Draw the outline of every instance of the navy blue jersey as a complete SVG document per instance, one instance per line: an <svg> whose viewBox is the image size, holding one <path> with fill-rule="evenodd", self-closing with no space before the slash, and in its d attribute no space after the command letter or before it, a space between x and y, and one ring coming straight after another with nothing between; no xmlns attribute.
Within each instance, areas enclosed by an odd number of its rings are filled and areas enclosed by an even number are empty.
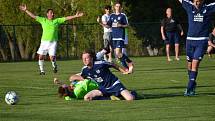
<svg viewBox="0 0 215 121"><path fill-rule="evenodd" d="M125 15L126 14L121 13L117 15L114 13L113 12L110 16L110 18L107 24L111 27L112 27L112 40L124 40L125 38L125 28L123 27L117 27L117 25L118 23L122 25L127 25L128 23L127 19Z"/></svg>
<svg viewBox="0 0 215 121"><path fill-rule="evenodd" d="M182 5L183 7L186 11L188 16L188 20L189 26L187 36L187 40L207 40L208 38L209 33L210 19L213 12L215 12L215 3L207 4L209 5L204 4L198 9L200 10L196 9L196 8L191 1L187 0L182 0Z"/></svg>
<svg viewBox="0 0 215 121"><path fill-rule="evenodd" d="M109 68L113 67L113 64L109 62L103 61L95 61L93 66L90 70L87 66L84 66L82 69L81 76L85 78L86 77L90 78L94 80L98 83L100 87L107 88L113 85L118 79L109 69Z"/></svg>

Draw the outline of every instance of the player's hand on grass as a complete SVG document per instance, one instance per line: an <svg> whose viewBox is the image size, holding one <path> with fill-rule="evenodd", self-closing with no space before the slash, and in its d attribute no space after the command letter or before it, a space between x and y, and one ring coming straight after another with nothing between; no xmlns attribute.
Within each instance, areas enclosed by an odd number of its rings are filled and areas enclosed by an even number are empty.
<svg viewBox="0 0 215 121"><path fill-rule="evenodd" d="M54 78L54 84L60 85L62 83L56 78Z"/></svg>

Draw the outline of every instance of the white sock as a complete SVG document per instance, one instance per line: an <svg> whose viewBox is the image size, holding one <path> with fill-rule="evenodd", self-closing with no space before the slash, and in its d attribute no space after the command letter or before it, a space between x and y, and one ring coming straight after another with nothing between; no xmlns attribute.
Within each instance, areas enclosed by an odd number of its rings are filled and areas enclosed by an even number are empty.
<svg viewBox="0 0 215 121"><path fill-rule="evenodd" d="M102 60L102 58L105 54L106 52L107 51L103 50L96 53L96 59L98 60Z"/></svg>
<svg viewBox="0 0 215 121"><path fill-rule="evenodd" d="M126 55L127 57L127 53L126 48L122 48L122 53Z"/></svg>
<svg viewBox="0 0 215 121"><path fill-rule="evenodd" d="M56 61L51 61L52 65L53 68L57 67Z"/></svg>
<svg viewBox="0 0 215 121"><path fill-rule="evenodd" d="M39 67L41 72L44 72L44 60L40 60L38 61Z"/></svg>

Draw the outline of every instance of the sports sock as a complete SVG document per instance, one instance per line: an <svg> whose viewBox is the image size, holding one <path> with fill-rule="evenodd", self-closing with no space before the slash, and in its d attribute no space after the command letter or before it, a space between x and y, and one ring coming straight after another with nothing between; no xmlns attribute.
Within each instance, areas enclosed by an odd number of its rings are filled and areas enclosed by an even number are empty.
<svg viewBox="0 0 215 121"><path fill-rule="evenodd" d="M98 60L102 60L102 59L106 52L105 50L102 50L96 53L96 59Z"/></svg>
<svg viewBox="0 0 215 121"><path fill-rule="evenodd" d="M44 60L40 60L38 61L40 72L44 72Z"/></svg>
<svg viewBox="0 0 215 121"><path fill-rule="evenodd" d="M121 58L119 58L120 61L123 67L128 68L128 66L126 62L128 58L124 53Z"/></svg>
<svg viewBox="0 0 215 121"><path fill-rule="evenodd" d="M58 67L57 66L55 59L54 61L51 61L53 69L54 68Z"/></svg>
<svg viewBox="0 0 215 121"><path fill-rule="evenodd" d="M126 55L127 57L127 53L126 48L122 48L122 53Z"/></svg>
<svg viewBox="0 0 215 121"><path fill-rule="evenodd" d="M193 91L193 90L196 86L196 82L197 74L199 74L195 71L190 71L189 78L189 80L187 88L188 91Z"/></svg>

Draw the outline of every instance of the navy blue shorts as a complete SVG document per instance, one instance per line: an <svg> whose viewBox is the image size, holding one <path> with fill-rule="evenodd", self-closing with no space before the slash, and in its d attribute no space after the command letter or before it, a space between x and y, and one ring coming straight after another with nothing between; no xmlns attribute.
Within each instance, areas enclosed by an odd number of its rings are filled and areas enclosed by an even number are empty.
<svg viewBox="0 0 215 121"><path fill-rule="evenodd" d="M164 40L165 42L165 44L179 44L179 40L180 38L178 32L166 32L166 40Z"/></svg>
<svg viewBox="0 0 215 121"><path fill-rule="evenodd" d="M113 95L116 96L120 96L121 95L121 91L125 90L126 89L122 83L119 83L115 85L108 88L105 88L101 87L98 89L102 92L103 96L109 96Z"/></svg>
<svg viewBox="0 0 215 121"><path fill-rule="evenodd" d="M125 47L124 42L123 40L112 40L112 45L113 49L120 48L124 48Z"/></svg>
<svg viewBox="0 0 215 121"><path fill-rule="evenodd" d="M208 40L187 40L186 43L187 41L186 45L186 49L187 61L190 62L194 59L197 60L201 61L202 60L205 53L207 49L208 44Z"/></svg>

